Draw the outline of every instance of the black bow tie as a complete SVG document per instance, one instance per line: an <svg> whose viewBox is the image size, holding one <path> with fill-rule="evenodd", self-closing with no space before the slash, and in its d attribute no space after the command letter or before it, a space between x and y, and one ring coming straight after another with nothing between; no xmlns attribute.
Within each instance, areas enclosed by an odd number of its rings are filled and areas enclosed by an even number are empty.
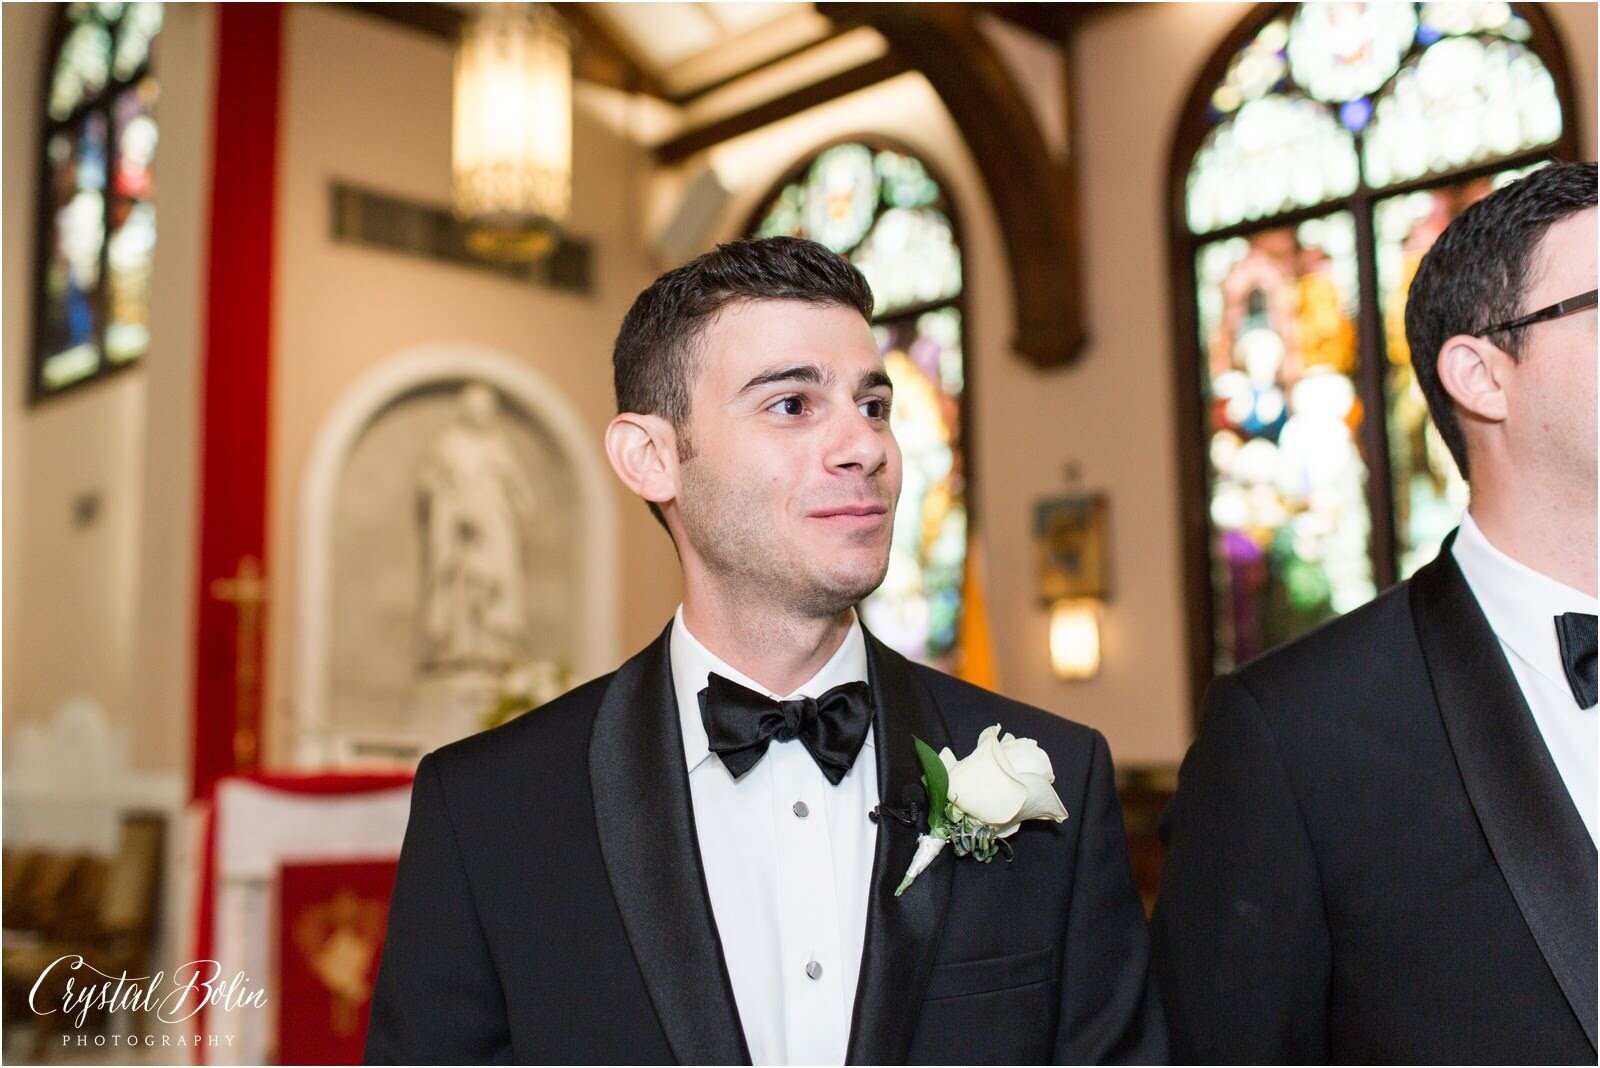
<svg viewBox="0 0 1600 1068"><path fill-rule="evenodd" d="M1563 666L1569 685L1580 708L1587 709L1595 706L1600 700L1597 690L1597 616L1593 614L1569 612L1554 618L1561 651Z"/></svg>
<svg viewBox="0 0 1600 1068"><path fill-rule="evenodd" d="M816 698L803 697L777 701L711 672L707 687L698 694L710 751L717 754L735 778L743 776L763 757L771 741L800 740L830 783L837 785L850 769L865 740L872 718L872 700L868 683L857 681L837 685Z"/></svg>

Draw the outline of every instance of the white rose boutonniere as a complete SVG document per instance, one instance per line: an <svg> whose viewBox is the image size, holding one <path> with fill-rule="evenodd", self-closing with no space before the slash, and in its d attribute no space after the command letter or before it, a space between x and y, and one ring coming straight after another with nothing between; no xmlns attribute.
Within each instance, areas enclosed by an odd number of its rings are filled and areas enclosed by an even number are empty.
<svg viewBox="0 0 1600 1068"><path fill-rule="evenodd" d="M917 850L895 896L902 894L947 844L953 844L956 855L987 862L1000 853L1010 860L1014 850L1008 840L1025 820L1042 818L1061 823L1068 815L1053 787L1053 771L1048 755L1031 739L1002 734L998 723L982 732L973 753L958 761L948 747L936 754L922 739L914 739L930 804L928 832L919 836Z"/></svg>

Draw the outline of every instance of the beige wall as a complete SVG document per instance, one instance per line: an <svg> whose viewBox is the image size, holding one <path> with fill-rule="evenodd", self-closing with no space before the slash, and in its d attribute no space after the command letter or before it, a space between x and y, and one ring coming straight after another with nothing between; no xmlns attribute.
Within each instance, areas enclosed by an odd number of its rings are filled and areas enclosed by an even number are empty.
<svg viewBox="0 0 1600 1068"><path fill-rule="evenodd" d="M34 211L38 130L31 117L36 112L48 11L43 5L8 5L0 8L0 92L3 96L4 149L2 158L4 227L0 229L0 267L6 280L0 309L0 342L3 346L3 415L0 463L3 492L0 509L3 544L3 666L5 723L39 714L34 693L34 682L22 678L26 653L22 627L28 602L23 595L23 519L33 508L27 498L26 463L29 441L26 400L32 328Z"/></svg>
<svg viewBox="0 0 1600 1068"><path fill-rule="evenodd" d="M279 169L269 544L271 591L268 704L280 728L269 742L269 755L285 753L283 730L297 702L294 641L297 509L308 451L334 404L360 377L401 350L427 341L485 345L538 371L564 393L583 418L596 449L613 411L609 346L632 297L655 275L637 244L633 191L640 179L643 158L580 110L575 127L572 233L593 243L593 293L584 297L502 280L472 269L334 242L329 235L329 183L335 179L444 206L450 199L451 49L440 40L330 6L298 5L287 13ZM677 603L679 582L672 547L643 506L611 479L621 521L621 649L631 652L655 637Z"/></svg>
<svg viewBox="0 0 1600 1068"><path fill-rule="evenodd" d="M188 770L194 675L195 588L197 575L200 408L207 285L215 65L216 9L210 4L169 5L158 60L162 86L161 141L158 163L160 226L152 307L153 348L141 371L147 391L147 412L139 461L140 495L145 503L140 532L139 583L133 620L135 665L127 686L138 724L134 741L135 762L150 768Z"/></svg>
<svg viewBox="0 0 1600 1068"><path fill-rule="evenodd" d="M155 255L150 350L141 367L35 407L25 404L31 352L39 86L52 5L4 6L4 270L4 705L6 730L46 715L68 697L87 694L102 703L113 721L128 728L135 767L174 773L186 765L193 554L193 435L209 142L209 101L215 16L207 5L170 5L157 58L161 143L156 162L160 232ZM102 499L97 520L85 528L72 523L73 502L90 493Z"/></svg>

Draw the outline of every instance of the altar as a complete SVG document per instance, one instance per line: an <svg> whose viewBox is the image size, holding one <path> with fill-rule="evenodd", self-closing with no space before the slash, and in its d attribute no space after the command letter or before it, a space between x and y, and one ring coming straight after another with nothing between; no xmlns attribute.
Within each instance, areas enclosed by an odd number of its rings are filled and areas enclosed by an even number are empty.
<svg viewBox="0 0 1600 1068"><path fill-rule="evenodd" d="M224 986L239 975L242 988L265 990L259 1003L212 1004L196 1017L194 1031L219 1037L202 1048L203 1064L359 1064L387 917L388 903L409 810L410 774L233 774L219 779L208 818L198 919L196 961L216 961L216 981Z"/></svg>

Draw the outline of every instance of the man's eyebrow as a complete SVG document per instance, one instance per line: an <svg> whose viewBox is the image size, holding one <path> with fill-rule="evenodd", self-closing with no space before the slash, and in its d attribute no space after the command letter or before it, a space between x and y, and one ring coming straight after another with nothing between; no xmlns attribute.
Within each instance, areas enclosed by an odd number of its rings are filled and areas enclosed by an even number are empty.
<svg viewBox="0 0 1600 1068"><path fill-rule="evenodd" d="M893 393L893 384L888 374L880 369L867 372L862 376L858 388L858 392L863 392L870 389L881 387L886 388Z"/></svg>
<svg viewBox="0 0 1600 1068"><path fill-rule="evenodd" d="M798 364L774 368L761 372L745 383L735 396L742 396L751 391L770 384L787 381L802 382L825 386L831 383L833 376L831 372L811 364Z"/></svg>

